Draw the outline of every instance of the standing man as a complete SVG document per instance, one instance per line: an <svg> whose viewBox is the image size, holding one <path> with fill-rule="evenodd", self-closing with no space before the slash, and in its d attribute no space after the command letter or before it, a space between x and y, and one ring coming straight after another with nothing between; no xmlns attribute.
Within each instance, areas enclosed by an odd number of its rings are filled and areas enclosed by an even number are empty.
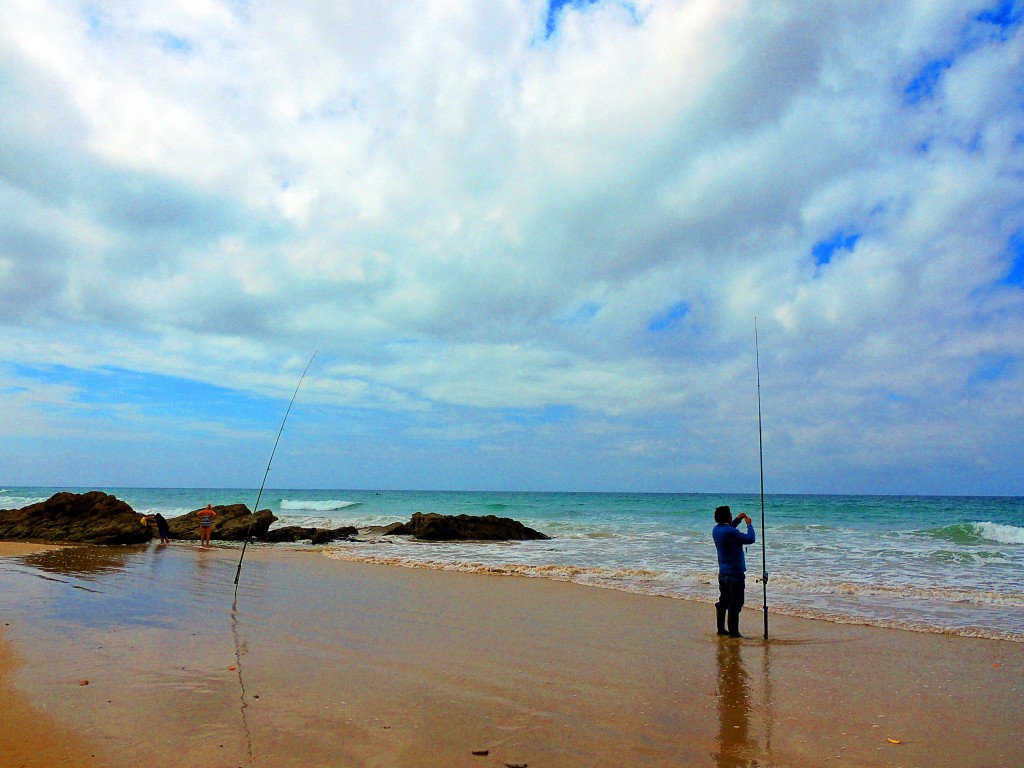
<svg viewBox="0 0 1024 768"><path fill-rule="evenodd" d="M743 512L733 520L729 506L719 506L714 513L716 524L712 533L716 547L719 565L719 576L720 600L716 603L717 621L717 634L737 638L742 636L739 631L739 615L744 603L746 565L743 546L755 543L755 533L750 517ZM741 533L737 528L742 521L746 521L747 529L746 533ZM725 626L728 619L728 630Z"/></svg>

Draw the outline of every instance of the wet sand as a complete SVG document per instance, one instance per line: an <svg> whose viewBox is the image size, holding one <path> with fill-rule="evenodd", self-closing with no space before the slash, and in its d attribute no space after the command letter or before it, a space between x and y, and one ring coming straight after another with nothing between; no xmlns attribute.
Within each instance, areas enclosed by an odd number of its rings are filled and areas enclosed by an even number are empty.
<svg viewBox="0 0 1024 768"><path fill-rule="evenodd" d="M94 749L76 734L61 725L55 718L33 707L28 695L17 689L11 681L12 673L21 663L5 638L4 627L11 623L5 619L0 625L0 764L6 768L48 768L52 766L83 766L96 764ZM60 548L52 545L17 542L0 542L0 557L15 557L38 553Z"/></svg>
<svg viewBox="0 0 1024 768"><path fill-rule="evenodd" d="M33 707L28 696L10 683L11 672L18 667L19 661L14 655L0 626L0 764L6 768L51 768L55 766L98 766L95 747L42 711Z"/></svg>
<svg viewBox="0 0 1024 768"><path fill-rule="evenodd" d="M11 557L42 553L50 550L61 549L64 545L54 544L40 543L16 541L0 541L0 557Z"/></svg>
<svg viewBox="0 0 1024 768"><path fill-rule="evenodd" d="M772 640L761 640L762 615L744 611L742 642L716 637L711 606L542 580L397 568L331 560L313 551L249 548L236 601L232 584L239 550L176 544L168 546L67 549L0 558L5 638L22 663L4 666L3 697L17 697L65 728L46 740L79 759L66 765L149 766L625 766L1024 765L1024 647L1020 644L772 617ZM13 733L5 716L0 738L6 750Z"/></svg>

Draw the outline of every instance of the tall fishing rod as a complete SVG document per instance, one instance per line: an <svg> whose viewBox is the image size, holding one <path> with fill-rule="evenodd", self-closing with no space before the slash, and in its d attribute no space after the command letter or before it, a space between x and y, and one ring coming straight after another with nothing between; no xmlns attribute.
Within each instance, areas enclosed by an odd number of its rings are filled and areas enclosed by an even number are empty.
<svg viewBox="0 0 1024 768"><path fill-rule="evenodd" d="M755 355L757 379L758 427L759 449L761 521L762 567L763 602L764 630L764 639L767 640L769 635L768 618L767 590L768 574L766 562L765 517L763 455L762 425L761 410L758 337L756 316L755 319Z"/></svg>
<svg viewBox="0 0 1024 768"><path fill-rule="evenodd" d="M243 561L246 549L250 536L252 527L271 466L276 451L283 432L284 427L302 383L317 353L316 350L311 357L300 378L281 423L266 469L252 512L252 516L239 560L234 581L236 596Z"/></svg>

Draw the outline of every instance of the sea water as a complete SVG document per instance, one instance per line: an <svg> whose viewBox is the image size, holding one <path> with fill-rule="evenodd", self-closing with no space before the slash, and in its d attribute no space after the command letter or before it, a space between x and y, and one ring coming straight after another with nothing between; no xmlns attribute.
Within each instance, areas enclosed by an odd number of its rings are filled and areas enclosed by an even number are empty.
<svg viewBox="0 0 1024 768"><path fill-rule="evenodd" d="M717 598L717 562L710 534L714 507L729 503L734 513L747 512L754 520L759 542L747 548L747 605L758 609L766 599L762 573L768 570L767 599L770 611L822 619L1024 641L1024 497L961 497L770 495L765 498L763 529L760 496L735 494L694 494L264 490L259 506L279 516L275 525L370 528L409 519L413 512L509 516L552 537L546 541L437 543L370 534L352 542L338 542L322 551L336 559L515 576L550 578L646 594L711 602ZM160 512L167 517L187 513L207 504L255 503L256 489L174 489L100 488L126 501L138 512ZM0 490L0 508L16 508L44 500L57 491L78 489L8 487Z"/></svg>

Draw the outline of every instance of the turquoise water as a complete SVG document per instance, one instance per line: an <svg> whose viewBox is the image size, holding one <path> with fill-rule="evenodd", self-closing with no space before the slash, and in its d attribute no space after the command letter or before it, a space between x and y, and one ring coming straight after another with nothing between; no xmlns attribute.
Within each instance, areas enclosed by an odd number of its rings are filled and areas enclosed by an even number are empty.
<svg viewBox="0 0 1024 768"><path fill-rule="evenodd" d="M769 610L837 621L1024 640L1024 497L916 497L776 495L766 497L765 518ZM330 558L568 580L591 585L668 597L713 601L716 596L716 558L710 535L713 507L724 503L751 515L761 536L760 498L754 495L684 494L265 490L259 506L271 509L280 519L277 524L366 527L407 520L414 511L512 517L553 537L550 541L494 543L428 543L371 535L324 550ZM254 506L256 489L168 489L100 488L123 499L139 512L161 511L167 517L195 510L205 504L243 503ZM748 607L757 608L763 601L761 540L748 549ZM0 508L21 507L67 489L10 487L0 490Z"/></svg>

